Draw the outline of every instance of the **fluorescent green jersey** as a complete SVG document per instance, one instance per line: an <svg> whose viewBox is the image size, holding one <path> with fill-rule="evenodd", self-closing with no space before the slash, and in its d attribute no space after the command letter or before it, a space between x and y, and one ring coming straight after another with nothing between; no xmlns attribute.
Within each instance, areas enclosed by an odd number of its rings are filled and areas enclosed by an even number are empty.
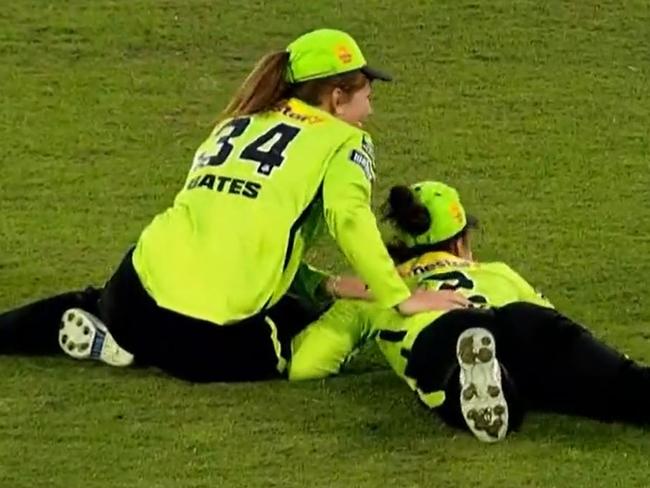
<svg viewBox="0 0 650 488"><path fill-rule="evenodd" d="M372 143L367 133L293 98L267 113L225 120L197 150L185 185L170 208L156 217L140 236L133 258L134 266L145 288L161 307L218 324L228 324L248 317L275 303L287 290L301 264L304 251L325 223L356 271L368 284L382 306L390 307L406 299L411 293L395 270L380 237L370 206L371 183L374 178L374 157Z"/></svg>
<svg viewBox="0 0 650 488"><path fill-rule="evenodd" d="M426 327L447 312L431 312L405 317L393 310L380 309L369 302L341 300L316 322L312 324L293 341L294 353L290 367L290 379L306 379L336 374L347 359L367 338L375 337L381 351L395 372L415 389L414 381L405 375L407 353L411 348L418 334ZM434 289L453 289L470 298L473 302L486 306L502 306L510 303L524 301L548 307L553 306L540 295L518 274L507 265L499 262L481 263L463 260L447 253L427 253L400 266L399 270L412 285Z"/></svg>
<svg viewBox="0 0 650 488"><path fill-rule="evenodd" d="M500 262L491 262L483 263L464 260L447 253L434 252L425 254L404 264L400 268L401 273L422 287L437 290L452 289L464 295L477 305L498 307L517 302L528 302L547 307L553 306L536 291L526 280L504 263ZM405 375L407 361L406 357L419 333L446 312L430 312L407 317L377 311L372 319L378 345L383 354L395 372L406 381L415 390L415 381ZM441 403L445 396L438 396L434 393L432 398L422 398L426 403L433 407ZM384 331L398 331L402 334L392 334Z"/></svg>

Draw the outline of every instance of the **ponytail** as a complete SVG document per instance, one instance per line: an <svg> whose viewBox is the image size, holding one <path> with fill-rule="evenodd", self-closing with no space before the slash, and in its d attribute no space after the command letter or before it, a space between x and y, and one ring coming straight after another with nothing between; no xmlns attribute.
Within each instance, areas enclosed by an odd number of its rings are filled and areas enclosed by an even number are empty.
<svg viewBox="0 0 650 488"><path fill-rule="evenodd" d="M426 207L417 200L414 194L408 186L399 185L391 188L387 202L384 205L384 219L390 222L398 229L409 235L414 236L420 235L428 230L431 224L431 217Z"/></svg>
<svg viewBox="0 0 650 488"><path fill-rule="evenodd" d="M430 226L431 222L431 218L426 207L419 202L409 187L401 185L391 187L387 201L383 204L383 219L390 222L397 229L409 235L415 236L426 232ZM418 255L418 250L413 247L408 246L404 241L397 239L387 244L387 249L389 254L396 264L400 264L409 260Z"/></svg>
<svg viewBox="0 0 650 488"><path fill-rule="evenodd" d="M287 96L289 85L285 80L285 75L289 61L289 53L285 51L276 51L268 54L261 58L256 65L237 90L220 116L221 120L227 118L253 114L266 111L272 108L281 100Z"/></svg>
<svg viewBox="0 0 650 488"><path fill-rule="evenodd" d="M350 72L293 84L285 81L285 74L288 70L290 54L285 51L276 51L268 54L261 58L237 90L219 117L219 120L233 117L242 116L268 111L277 105L281 100L292 97L297 98L310 105L316 106L320 105L323 97L336 88L340 88L344 92L350 95L367 85L370 81L359 69Z"/></svg>
<svg viewBox="0 0 650 488"><path fill-rule="evenodd" d="M432 220L427 208L417 200L412 190L408 186L399 185L391 188L388 199L383 206L383 219L388 221L400 231L414 237L424 233L430 228ZM433 244L409 245L402 240L396 239L386 245L389 254L394 261L398 265L417 257L427 252L442 251L449 251L452 245L458 238L462 238L466 235L468 226L465 226L460 232L446 240Z"/></svg>

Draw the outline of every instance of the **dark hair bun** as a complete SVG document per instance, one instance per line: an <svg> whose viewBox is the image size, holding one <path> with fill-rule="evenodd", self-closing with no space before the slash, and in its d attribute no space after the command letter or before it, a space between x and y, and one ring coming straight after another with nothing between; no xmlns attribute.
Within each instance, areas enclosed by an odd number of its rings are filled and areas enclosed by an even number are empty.
<svg viewBox="0 0 650 488"><path fill-rule="evenodd" d="M431 222L431 218L426 207L417 200L415 195L408 186L401 185L391 187L388 199L384 207L384 218L392 223L401 230L411 235L416 236L425 232L430 228Z"/></svg>

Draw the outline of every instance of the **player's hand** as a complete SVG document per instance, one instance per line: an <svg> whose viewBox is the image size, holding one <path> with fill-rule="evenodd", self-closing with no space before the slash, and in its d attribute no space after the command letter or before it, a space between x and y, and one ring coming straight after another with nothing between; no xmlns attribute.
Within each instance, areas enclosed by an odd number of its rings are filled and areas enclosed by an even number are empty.
<svg viewBox="0 0 650 488"><path fill-rule="evenodd" d="M437 310L443 311L470 307L472 303L459 293L449 290L445 290L435 291L418 289L409 298L398 305L397 308L400 313L404 315L411 315L422 312Z"/></svg>
<svg viewBox="0 0 650 488"><path fill-rule="evenodd" d="M326 286L328 293L335 298L345 298L369 300L373 298L372 297L365 283L357 277L353 276L336 276L328 279Z"/></svg>

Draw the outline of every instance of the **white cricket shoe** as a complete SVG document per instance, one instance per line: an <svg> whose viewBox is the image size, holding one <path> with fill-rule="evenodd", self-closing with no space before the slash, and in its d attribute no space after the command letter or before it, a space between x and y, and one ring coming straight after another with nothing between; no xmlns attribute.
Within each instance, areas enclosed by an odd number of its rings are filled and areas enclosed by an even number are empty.
<svg viewBox="0 0 650 488"><path fill-rule="evenodd" d="M458 362L460 366L460 404L463 416L469 428L479 440L486 442L496 442L505 438L508 428L508 406L503 391L500 366L496 356L496 347L494 337L486 328L471 328L464 331L458 338L456 351Z"/></svg>
<svg viewBox="0 0 650 488"><path fill-rule="evenodd" d="M67 310L63 315L59 331L59 345L66 354L76 359L82 360L87 359L99 360L112 366L122 367L131 365L134 360L134 356L118 345L101 320L90 313L77 308Z"/></svg>

